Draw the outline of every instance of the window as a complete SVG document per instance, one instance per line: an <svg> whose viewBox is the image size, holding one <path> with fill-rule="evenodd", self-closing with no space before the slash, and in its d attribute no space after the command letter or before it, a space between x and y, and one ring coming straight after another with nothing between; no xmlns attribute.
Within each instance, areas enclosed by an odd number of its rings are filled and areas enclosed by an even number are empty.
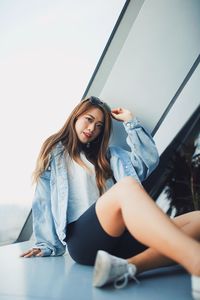
<svg viewBox="0 0 200 300"><path fill-rule="evenodd" d="M200 106L196 110L180 131L162 154L161 157L159 166L148 179L146 183L146 187L158 204L166 213L172 217L195 210L200 210L200 185L199 181L200 171L200 130L199 126L200 118Z"/></svg>

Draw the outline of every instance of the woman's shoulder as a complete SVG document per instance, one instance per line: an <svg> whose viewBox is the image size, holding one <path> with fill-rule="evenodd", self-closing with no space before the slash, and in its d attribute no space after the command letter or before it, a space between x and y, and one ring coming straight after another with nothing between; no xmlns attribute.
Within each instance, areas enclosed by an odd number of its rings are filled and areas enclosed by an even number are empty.
<svg viewBox="0 0 200 300"><path fill-rule="evenodd" d="M55 157L60 154L64 152L65 148L61 141L59 141L59 142L55 144L55 145L51 151L51 156Z"/></svg>

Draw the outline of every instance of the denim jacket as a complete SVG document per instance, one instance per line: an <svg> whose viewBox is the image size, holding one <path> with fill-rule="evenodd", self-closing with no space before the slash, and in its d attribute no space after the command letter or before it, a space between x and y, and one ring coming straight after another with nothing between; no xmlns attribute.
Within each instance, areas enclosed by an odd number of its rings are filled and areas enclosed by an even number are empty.
<svg viewBox="0 0 200 300"><path fill-rule="evenodd" d="M33 221L33 228L35 240L34 248L40 248L42 252L42 256L54 256L63 255L66 247L66 243L64 240L66 236L68 199L68 175L66 171L66 158L64 154L64 147L61 142L58 142L51 152L49 165L47 169L42 173L36 186L32 207ZM108 157L110 160L110 165L113 172L114 178L118 181L125 176L131 176L139 182L141 182L146 179L159 163L159 156L154 142L150 134L140 123L135 117L132 121L126 122L123 123L127 136L126 141L130 148L130 151L128 151L116 146L109 146L108 151Z"/></svg>

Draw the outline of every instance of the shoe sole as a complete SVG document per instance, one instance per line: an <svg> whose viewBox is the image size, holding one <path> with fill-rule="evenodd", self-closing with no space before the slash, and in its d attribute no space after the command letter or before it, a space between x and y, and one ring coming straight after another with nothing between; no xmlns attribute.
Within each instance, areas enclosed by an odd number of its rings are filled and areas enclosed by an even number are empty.
<svg viewBox="0 0 200 300"><path fill-rule="evenodd" d="M93 286L96 287L100 287L104 285L108 281L108 277L110 268L110 261L108 255L107 257L107 253L101 250L99 250L96 257L95 261L93 277Z"/></svg>
<svg viewBox="0 0 200 300"><path fill-rule="evenodd" d="M191 280L192 286L192 293L193 299L198 300L200 300L200 277L198 276L192 276Z"/></svg>
<svg viewBox="0 0 200 300"><path fill-rule="evenodd" d="M198 291L192 290L192 293L193 299L198 300L200 300L200 292Z"/></svg>

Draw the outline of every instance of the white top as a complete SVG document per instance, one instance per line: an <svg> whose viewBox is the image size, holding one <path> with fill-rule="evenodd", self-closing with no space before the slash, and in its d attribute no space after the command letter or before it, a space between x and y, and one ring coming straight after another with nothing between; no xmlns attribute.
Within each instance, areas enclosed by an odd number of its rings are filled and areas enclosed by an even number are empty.
<svg viewBox="0 0 200 300"><path fill-rule="evenodd" d="M89 170L87 170L81 166L67 155L67 169L69 181L69 193L68 206L67 215L68 223L75 221L100 197L99 191L96 182L94 165L89 161L87 159L83 153L81 152L80 157L84 162L87 166ZM106 182L106 191L113 186L114 182L112 178L109 178Z"/></svg>

